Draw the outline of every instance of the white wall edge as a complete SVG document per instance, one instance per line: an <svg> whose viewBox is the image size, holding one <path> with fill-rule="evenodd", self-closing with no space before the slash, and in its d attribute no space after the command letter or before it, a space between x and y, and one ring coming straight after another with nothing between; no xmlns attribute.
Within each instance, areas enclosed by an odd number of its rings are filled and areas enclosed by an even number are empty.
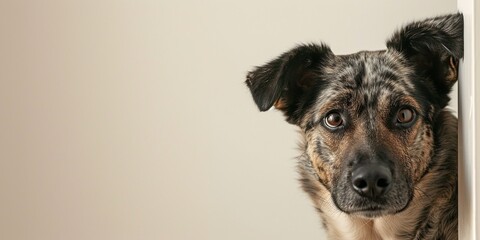
<svg viewBox="0 0 480 240"><path fill-rule="evenodd" d="M476 98L475 94L480 92L474 81L477 67L475 61L476 43L478 31L476 31L476 20L475 15L478 11L475 7L474 0L458 0L457 2L459 11L463 13L464 17L464 59L461 63L459 77L459 166L459 183L459 217L459 239L465 240L476 239L478 226L476 220L478 219L476 211L477 201L477 192L476 178L475 174L478 166L475 163L476 151L475 153L477 132L475 122L480 112L475 102Z"/></svg>

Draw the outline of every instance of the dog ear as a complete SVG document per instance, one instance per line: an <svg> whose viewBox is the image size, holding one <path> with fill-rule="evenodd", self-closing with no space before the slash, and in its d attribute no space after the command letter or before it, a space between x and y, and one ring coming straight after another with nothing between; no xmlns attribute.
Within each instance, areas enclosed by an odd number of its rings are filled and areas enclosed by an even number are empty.
<svg viewBox="0 0 480 240"><path fill-rule="evenodd" d="M273 106L278 109L283 111L287 117L287 121L293 123L295 120L293 115L298 112L300 100L311 88L316 81L317 72L321 69L322 64L331 56L334 56L329 47L323 44L321 45L310 44L296 47L284 53L277 58L262 66L256 68L248 73L246 83L250 90L254 100L260 111L265 111L269 109Z"/></svg>
<svg viewBox="0 0 480 240"><path fill-rule="evenodd" d="M395 33L387 43L388 49L393 49L403 54L406 58L410 65L414 67L416 74L425 79L429 79L430 82L440 98L447 99L446 102L441 102L440 105L446 105L449 99L447 95L456 81L458 76L458 67L459 59L463 58L463 16L460 12L456 14L448 15L427 19L423 21L414 22L405 26Z"/></svg>

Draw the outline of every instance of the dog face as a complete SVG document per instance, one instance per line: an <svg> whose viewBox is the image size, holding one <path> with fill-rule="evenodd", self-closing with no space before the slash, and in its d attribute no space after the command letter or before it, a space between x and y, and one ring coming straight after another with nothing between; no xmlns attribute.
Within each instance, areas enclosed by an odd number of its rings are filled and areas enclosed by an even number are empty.
<svg viewBox="0 0 480 240"><path fill-rule="evenodd" d="M370 218L397 213L406 208L412 198L416 185L428 171L432 158L435 141L433 130L437 113L449 103L448 94L457 79L458 60L463 56L463 21L461 13L412 23L397 31L387 43L387 50L368 52L364 51L349 55L334 55L328 46L311 44L297 47L249 73L246 82L252 93L253 99L262 112L273 106L284 112L288 122L298 125L302 131L306 142L305 153L308 157L316 178L328 191L337 208L345 213ZM303 186L313 197L318 194L315 189Z"/></svg>

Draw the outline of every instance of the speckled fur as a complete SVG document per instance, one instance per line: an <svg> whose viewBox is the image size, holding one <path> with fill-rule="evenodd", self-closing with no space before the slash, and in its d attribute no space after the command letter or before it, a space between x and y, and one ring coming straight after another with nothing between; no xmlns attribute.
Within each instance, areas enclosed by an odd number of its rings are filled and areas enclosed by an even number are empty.
<svg viewBox="0 0 480 240"><path fill-rule="evenodd" d="M326 44L303 45L286 52L270 62L249 72L246 82L259 109L264 112L273 106L285 113L287 121L299 127L302 139L298 168L302 187L312 199L330 239L457 239L457 119L445 108L449 101L448 93L457 80L458 64L463 55L463 15L452 14L410 23L397 31L387 42L387 49L379 51L364 51L349 55L335 55ZM370 200L354 192L351 185L352 163L363 158L377 158L389 164L393 178L392 188L380 199ZM415 111L415 120L408 127L395 124L398 111L406 106ZM332 130L325 127L325 117L333 111L341 113L344 124L340 129ZM381 209L371 213L369 209Z"/></svg>

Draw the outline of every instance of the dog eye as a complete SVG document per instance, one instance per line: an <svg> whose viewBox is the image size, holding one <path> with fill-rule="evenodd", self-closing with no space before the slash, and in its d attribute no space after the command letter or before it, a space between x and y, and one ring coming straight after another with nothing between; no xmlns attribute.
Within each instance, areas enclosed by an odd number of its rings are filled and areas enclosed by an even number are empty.
<svg viewBox="0 0 480 240"><path fill-rule="evenodd" d="M415 118L415 113L412 109L408 108L403 108L399 110L397 114L397 122L401 124L407 124L412 122Z"/></svg>
<svg viewBox="0 0 480 240"><path fill-rule="evenodd" d="M339 127L342 126L343 122L342 116L339 113L335 112L331 112L333 113L329 113L325 118L325 125L330 128L334 129Z"/></svg>

